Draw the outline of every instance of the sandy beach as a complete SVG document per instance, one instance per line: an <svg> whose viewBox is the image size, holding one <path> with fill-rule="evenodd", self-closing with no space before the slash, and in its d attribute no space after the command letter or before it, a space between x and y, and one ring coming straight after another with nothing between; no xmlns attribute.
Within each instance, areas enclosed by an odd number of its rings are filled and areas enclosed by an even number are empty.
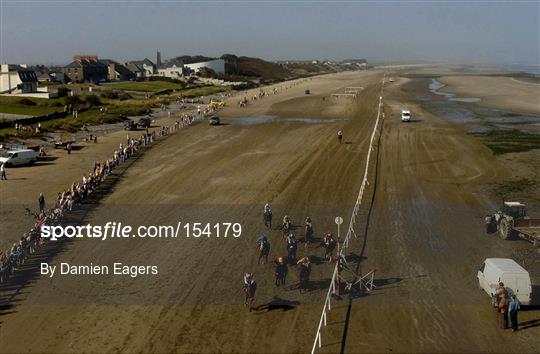
<svg viewBox="0 0 540 354"><path fill-rule="evenodd" d="M275 287L272 266L257 263L255 239L262 231L268 233L272 246L271 257L286 253L279 228L265 229L261 219L262 204L271 201L277 222L284 214L292 216L298 237L303 237L302 221L308 214L314 221L316 239L335 228L334 215L349 216L361 181L367 148L377 109L383 74L382 70L321 76L295 84L280 84L284 90L241 109L233 102L220 113L225 124L213 127L200 122L165 139L130 165L99 204L83 206L80 212L83 221L98 224L114 219L130 224L169 224L188 217L190 221L231 220L243 223L245 235L238 239L140 240L105 242L86 240L66 243L50 261L83 264L93 261L108 264L117 260L158 264L161 273L150 279L120 279L112 277L72 278L21 277L1 297L10 299L2 318L1 352L26 352L34 348L54 352L196 352L285 353L306 351L311 347L333 265L324 262L321 246L299 247L298 256L310 256L313 260L310 291L299 293L296 267L291 266L285 287ZM478 290L474 280L478 263L491 256L514 257L531 248L527 242L509 242L483 235L483 217L493 205L478 192L481 185L504 181L509 173L486 146L460 128L423 109L401 86L405 79L385 87L384 126L371 171L366 199L359 213L358 238L351 243L350 265L361 274L377 268L377 290L351 301L335 301L325 329L322 352L411 352L444 353L460 351L537 352L538 326L521 331L518 336L500 332L488 295ZM112 147L124 139L125 132L117 132L101 147L86 147L87 160L61 157L43 178L38 167L16 169L21 184L43 180L41 188L5 192L11 202L34 199L38 189L61 187L50 182L60 177L66 183L77 176L108 143ZM258 284L255 312L250 313L242 306L241 275L246 270L254 271ZM330 94L349 86L365 87L357 99L326 100ZM403 106L412 107L418 121L403 125L399 114ZM246 124L236 118L255 119L261 115L282 118L268 123ZM316 117L329 122L292 123L285 118ZM538 310L523 312L521 321L535 323ZM345 143L340 145L335 137L338 129L344 129ZM60 166L70 170L71 176L64 177Z"/></svg>
<svg viewBox="0 0 540 354"><path fill-rule="evenodd" d="M529 81L525 81L509 77L479 76L443 76L436 79L440 82L447 85L440 90L442 91L456 94L460 97L468 97L481 98L480 102L474 104L482 106L517 112L540 114L540 84Z"/></svg>

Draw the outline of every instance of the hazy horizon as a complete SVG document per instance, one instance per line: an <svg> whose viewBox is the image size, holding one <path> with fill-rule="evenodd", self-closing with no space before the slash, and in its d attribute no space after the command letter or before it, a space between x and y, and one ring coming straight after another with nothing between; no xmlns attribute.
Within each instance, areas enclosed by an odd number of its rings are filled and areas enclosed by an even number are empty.
<svg viewBox="0 0 540 354"><path fill-rule="evenodd" d="M155 60L156 50L160 50L164 59L182 55L203 55L213 57L228 53L274 60L344 59L365 58L372 62L422 62L497 65L521 64L537 66L540 61L540 3L536 1L506 2L445 2L405 1L357 2L351 1L331 2L292 2L270 1L261 2L221 1L188 2L182 1L135 2L117 1L23 1L0 0L0 61L9 63L48 64L68 64L74 54L95 54L100 57L123 61L147 58Z"/></svg>

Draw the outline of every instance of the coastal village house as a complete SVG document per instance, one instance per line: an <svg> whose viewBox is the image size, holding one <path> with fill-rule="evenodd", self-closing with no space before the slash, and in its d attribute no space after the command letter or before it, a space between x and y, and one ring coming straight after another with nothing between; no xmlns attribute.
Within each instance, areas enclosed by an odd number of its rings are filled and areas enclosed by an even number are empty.
<svg viewBox="0 0 540 354"><path fill-rule="evenodd" d="M167 63L163 64L157 68L157 76L170 78L175 79L181 79L185 76L189 76L191 74L198 74L202 68L207 68L211 69L217 73L225 73L225 61L222 59L216 59L214 60L185 64L179 60L170 61Z"/></svg>
<svg viewBox="0 0 540 354"><path fill-rule="evenodd" d="M108 66L98 60L97 56L89 55L82 56L81 54L74 57L72 62L63 68L64 73L68 80L72 82L91 82L96 83L108 80L109 71Z"/></svg>
<svg viewBox="0 0 540 354"><path fill-rule="evenodd" d="M0 74L0 95L7 96L33 97L40 98L52 98L57 96L57 92L50 92L47 87L42 88L38 88L38 78L36 72L28 68L28 66L23 64L19 65L15 64L2 64Z"/></svg>
<svg viewBox="0 0 540 354"><path fill-rule="evenodd" d="M136 78L140 79L141 78L149 77L157 74L157 68L155 64L147 58L143 60L137 61L131 61L126 63L126 67L130 70L136 74Z"/></svg>
<svg viewBox="0 0 540 354"><path fill-rule="evenodd" d="M132 63L126 63L125 66L130 72L132 72L136 80L137 79L143 79L145 76L145 70L137 65Z"/></svg>
<svg viewBox="0 0 540 354"><path fill-rule="evenodd" d="M157 51L156 56L156 64L157 76L163 77L180 80L184 77L185 72L185 68L183 63L180 59L172 62L164 63L162 62L161 53L160 51Z"/></svg>
<svg viewBox="0 0 540 354"><path fill-rule="evenodd" d="M158 76L170 78L175 79L181 79L184 75L184 64L180 65L174 64L170 66L166 66L158 67Z"/></svg>
<svg viewBox="0 0 540 354"><path fill-rule="evenodd" d="M99 63L100 62L108 67L108 81L125 81L137 79L135 73L130 70L125 66L115 61L108 59L99 59Z"/></svg>
<svg viewBox="0 0 540 354"><path fill-rule="evenodd" d="M23 64L22 65L10 64L1 64L0 85L0 94L9 94L32 93L37 92L37 85L38 81L36 73L32 70L28 69L27 65Z"/></svg>

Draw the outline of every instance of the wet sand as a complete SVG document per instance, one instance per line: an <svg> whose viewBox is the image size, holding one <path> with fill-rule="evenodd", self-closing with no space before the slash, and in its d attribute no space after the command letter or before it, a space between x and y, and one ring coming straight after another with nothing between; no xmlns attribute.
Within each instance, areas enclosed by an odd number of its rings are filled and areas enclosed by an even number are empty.
<svg viewBox="0 0 540 354"><path fill-rule="evenodd" d="M471 76L442 76L437 80L447 85L441 91L458 94L461 97L473 97L482 99L476 104L482 106L517 112L540 114L540 84L526 81L519 80L509 77Z"/></svg>

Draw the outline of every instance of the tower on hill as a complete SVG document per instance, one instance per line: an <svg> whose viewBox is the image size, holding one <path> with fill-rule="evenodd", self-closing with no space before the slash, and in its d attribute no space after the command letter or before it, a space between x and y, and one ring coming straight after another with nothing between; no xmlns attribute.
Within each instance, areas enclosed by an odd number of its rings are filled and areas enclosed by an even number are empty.
<svg viewBox="0 0 540 354"><path fill-rule="evenodd" d="M159 50L157 52L156 63L157 67L161 67L162 64L161 59L161 54Z"/></svg>

